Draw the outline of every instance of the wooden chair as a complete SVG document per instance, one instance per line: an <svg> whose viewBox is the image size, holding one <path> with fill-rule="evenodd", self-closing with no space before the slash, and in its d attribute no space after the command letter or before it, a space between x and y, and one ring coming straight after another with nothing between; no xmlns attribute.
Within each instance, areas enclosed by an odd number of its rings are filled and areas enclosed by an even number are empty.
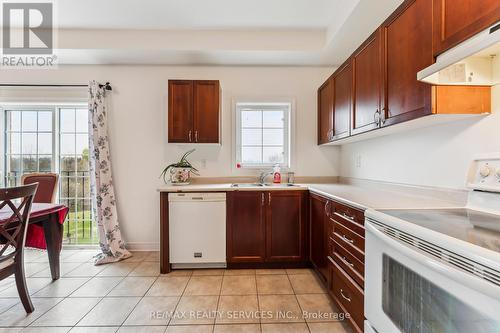
<svg viewBox="0 0 500 333"><path fill-rule="evenodd" d="M32 204L37 188L38 184L32 184L24 186L0 189L0 281L13 274L14 274L17 288L21 301L27 313L33 312L34 308L27 288L24 270L23 255L27 228Z"/></svg>
<svg viewBox="0 0 500 333"><path fill-rule="evenodd" d="M21 178L21 184L24 185L38 183L38 188L33 202L38 203L55 203L57 194L59 175L54 173L32 173L30 174L24 174Z"/></svg>

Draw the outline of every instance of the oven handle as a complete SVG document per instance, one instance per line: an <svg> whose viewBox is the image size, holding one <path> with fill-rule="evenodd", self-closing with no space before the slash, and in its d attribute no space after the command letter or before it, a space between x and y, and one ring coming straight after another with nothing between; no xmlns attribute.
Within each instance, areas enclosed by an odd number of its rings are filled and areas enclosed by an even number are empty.
<svg viewBox="0 0 500 333"><path fill-rule="evenodd" d="M440 262L427 254L412 249L408 246L397 241L384 234L369 222L365 223L366 232L371 234L380 239L386 244L393 248L398 252L443 275L454 281L460 280L462 284L489 297L500 298L500 288L495 286L492 284L477 277L464 272L457 268ZM367 257L370 255L367 252Z"/></svg>

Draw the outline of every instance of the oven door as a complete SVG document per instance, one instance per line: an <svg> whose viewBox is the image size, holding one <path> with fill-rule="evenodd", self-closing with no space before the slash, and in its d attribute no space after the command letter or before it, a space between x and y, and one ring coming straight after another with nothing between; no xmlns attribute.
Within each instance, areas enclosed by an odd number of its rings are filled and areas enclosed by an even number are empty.
<svg viewBox="0 0 500 333"><path fill-rule="evenodd" d="M500 333L500 287L439 260L428 254L391 237L371 222L365 221L366 235L365 252L366 256L365 279L365 315L369 323L378 333L410 333L445 332L450 333L491 332Z"/></svg>

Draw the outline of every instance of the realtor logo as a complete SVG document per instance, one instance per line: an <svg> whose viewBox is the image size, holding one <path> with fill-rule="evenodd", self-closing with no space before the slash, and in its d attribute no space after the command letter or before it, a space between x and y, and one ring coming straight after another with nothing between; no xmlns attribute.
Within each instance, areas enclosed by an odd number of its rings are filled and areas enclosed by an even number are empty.
<svg viewBox="0 0 500 333"><path fill-rule="evenodd" d="M53 47L53 3L8 3L3 3L3 54L51 54Z"/></svg>

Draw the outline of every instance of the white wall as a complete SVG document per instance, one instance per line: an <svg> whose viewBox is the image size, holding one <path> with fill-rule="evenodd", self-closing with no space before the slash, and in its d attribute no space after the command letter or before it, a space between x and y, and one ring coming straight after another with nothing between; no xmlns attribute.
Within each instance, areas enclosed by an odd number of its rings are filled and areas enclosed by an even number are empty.
<svg viewBox="0 0 500 333"><path fill-rule="evenodd" d="M500 152L500 85L493 87L492 100L493 113L487 117L471 120L464 120L446 124L383 137L367 141L346 145L341 148L341 172L342 176L402 183L453 188L464 188L466 172L473 155L480 153ZM360 168L355 161L361 157Z"/></svg>
<svg viewBox="0 0 500 333"><path fill-rule="evenodd" d="M103 82L110 81L113 87L112 106L109 116L110 124L109 130L114 177L116 187L120 220L125 240L135 246L152 247L159 242L159 197L156 189L163 183L158 177L164 166L178 159L182 153L193 146L181 146L167 143L167 79L219 79L223 90L222 117L222 146L198 146L192 160L200 169L202 176L227 176L236 175L232 162L232 134L231 125L232 99L237 97L274 98L290 98L295 100L296 111L295 146L295 164L293 168L298 176L338 176L338 149L334 147L317 147L316 142L316 89L332 72L331 68L294 67L190 67L156 66L61 66L56 70L35 70L21 71L7 70L2 73L1 83L27 83L84 84L93 79ZM206 168L199 162L206 158ZM9 92L4 90L1 95L5 96Z"/></svg>

